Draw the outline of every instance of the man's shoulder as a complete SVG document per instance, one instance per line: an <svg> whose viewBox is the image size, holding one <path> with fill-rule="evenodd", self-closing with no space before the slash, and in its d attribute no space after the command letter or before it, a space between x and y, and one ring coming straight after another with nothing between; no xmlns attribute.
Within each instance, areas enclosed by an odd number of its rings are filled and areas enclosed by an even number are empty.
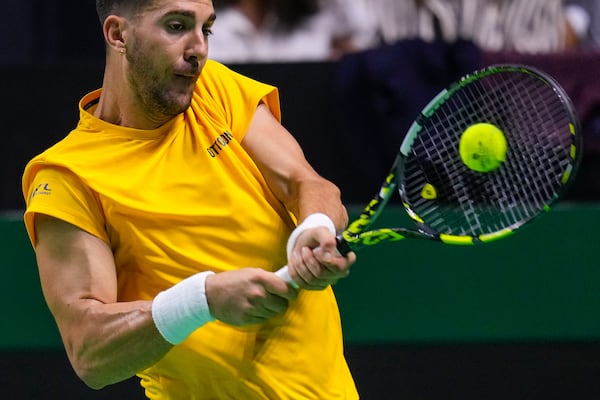
<svg viewBox="0 0 600 400"><path fill-rule="evenodd" d="M208 59L202 70L201 77L204 76L204 77L209 76L213 78L224 77L235 74L235 72L225 65L217 61L212 59Z"/></svg>
<svg viewBox="0 0 600 400"><path fill-rule="evenodd" d="M258 81L246 75L237 72L225 65L213 60L208 60L205 65L196 86L196 93L202 93L210 97L228 97L235 96L239 93L244 93L252 98L251 93L256 92L269 92L273 90L273 86Z"/></svg>

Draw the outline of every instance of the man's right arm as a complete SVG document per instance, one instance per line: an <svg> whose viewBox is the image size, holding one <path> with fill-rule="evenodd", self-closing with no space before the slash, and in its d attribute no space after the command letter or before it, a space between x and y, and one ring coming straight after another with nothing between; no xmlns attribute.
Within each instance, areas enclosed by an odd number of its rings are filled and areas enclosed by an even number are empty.
<svg viewBox="0 0 600 400"><path fill-rule="evenodd" d="M111 249L104 241L68 223L52 217L37 213L35 223L37 241L36 254L44 296L55 319L72 366L80 378L91 388L100 388L126 379L159 361L173 346L159 332L152 316L152 301L118 302L116 267ZM259 269L246 268L241 270L211 275L206 280L206 294L211 314L224 322L235 325L253 324L269 318L287 309L287 300L295 298L296 292L272 274Z"/></svg>
<svg viewBox="0 0 600 400"><path fill-rule="evenodd" d="M36 218L36 254L42 287L46 301L57 323L69 359L78 376L90 387L99 388L128 378L159 360L173 346L162 338L152 320L151 301L141 301L117 303L117 288L116 271L112 252L104 241L72 225L52 217L38 214Z"/></svg>

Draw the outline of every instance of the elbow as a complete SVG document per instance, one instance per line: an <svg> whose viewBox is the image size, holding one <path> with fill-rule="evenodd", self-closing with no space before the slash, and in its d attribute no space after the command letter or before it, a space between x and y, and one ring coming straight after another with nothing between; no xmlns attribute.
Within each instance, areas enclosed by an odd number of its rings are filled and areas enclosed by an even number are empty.
<svg viewBox="0 0 600 400"><path fill-rule="evenodd" d="M110 378L110 371L108 373L96 362L82 353L84 352L75 352L67 346L67 354L71 365L75 373L82 382L91 389L98 390L110 385L116 382Z"/></svg>
<svg viewBox="0 0 600 400"><path fill-rule="evenodd" d="M104 388L109 385L107 383L99 382L100 381L97 382L93 380L87 379L82 379L84 378L80 379L86 384L86 386L90 388L90 389L99 390Z"/></svg>
<svg viewBox="0 0 600 400"><path fill-rule="evenodd" d="M114 382L109 381L105 375L100 371L96 368L91 367L80 361L76 362L71 361L71 364L76 374L83 383L90 388L96 390L100 390Z"/></svg>
<svg viewBox="0 0 600 400"><path fill-rule="evenodd" d="M104 388L110 384L110 383L106 381L98 374L93 371L81 368L73 365L75 372L79 378L85 385L91 389L98 390Z"/></svg>
<svg viewBox="0 0 600 400"><path fill-rule="evenodd" d="M127 380L135 375L135 371L133 366L127 364L123 365L123 361L117 361L114 357L115 353L106 353L95 351L89 348L75 350L67 348L67 352L71 366L78 377L85 385L94 390L99 390L111 385Z"/></svg>

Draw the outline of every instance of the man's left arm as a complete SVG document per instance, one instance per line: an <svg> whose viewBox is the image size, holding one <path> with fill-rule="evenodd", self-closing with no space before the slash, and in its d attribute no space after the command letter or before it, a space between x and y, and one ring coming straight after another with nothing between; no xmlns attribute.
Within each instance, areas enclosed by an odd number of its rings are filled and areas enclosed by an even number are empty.
<svg viewBox="0 0 600 400"><path fill-rule="evenodd" d="M273 192L298 219L299 224L307 220L309 229L305 229L296 237L288 253L288 265L292 279L305 289L321 289L336 282L347 275L350 267L355 261L355 255L351 253L345 257L340 256L336 250L335 231L342 231L348 222L348 215L346 209L342 203L339 188L318 174L307 161L299 144L271 113L267 106L262 104L258 106L242 144L259 168Z"/></svg>

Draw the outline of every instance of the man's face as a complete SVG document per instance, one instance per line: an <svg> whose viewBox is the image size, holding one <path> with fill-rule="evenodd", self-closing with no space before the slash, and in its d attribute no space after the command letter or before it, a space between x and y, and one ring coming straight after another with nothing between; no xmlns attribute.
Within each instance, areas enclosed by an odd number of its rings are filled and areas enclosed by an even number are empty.
<svg viewBox="0 0 600 400"><path fill-rule="evenodd" d="M208 37L214 18L214 9L211 0L155 0L151 7L130 20L130 32L127 44L127 56L126 78L144 113L158 119L174 116L184 111L189 107L195 83L206 61L208 52Z"/></svg>

